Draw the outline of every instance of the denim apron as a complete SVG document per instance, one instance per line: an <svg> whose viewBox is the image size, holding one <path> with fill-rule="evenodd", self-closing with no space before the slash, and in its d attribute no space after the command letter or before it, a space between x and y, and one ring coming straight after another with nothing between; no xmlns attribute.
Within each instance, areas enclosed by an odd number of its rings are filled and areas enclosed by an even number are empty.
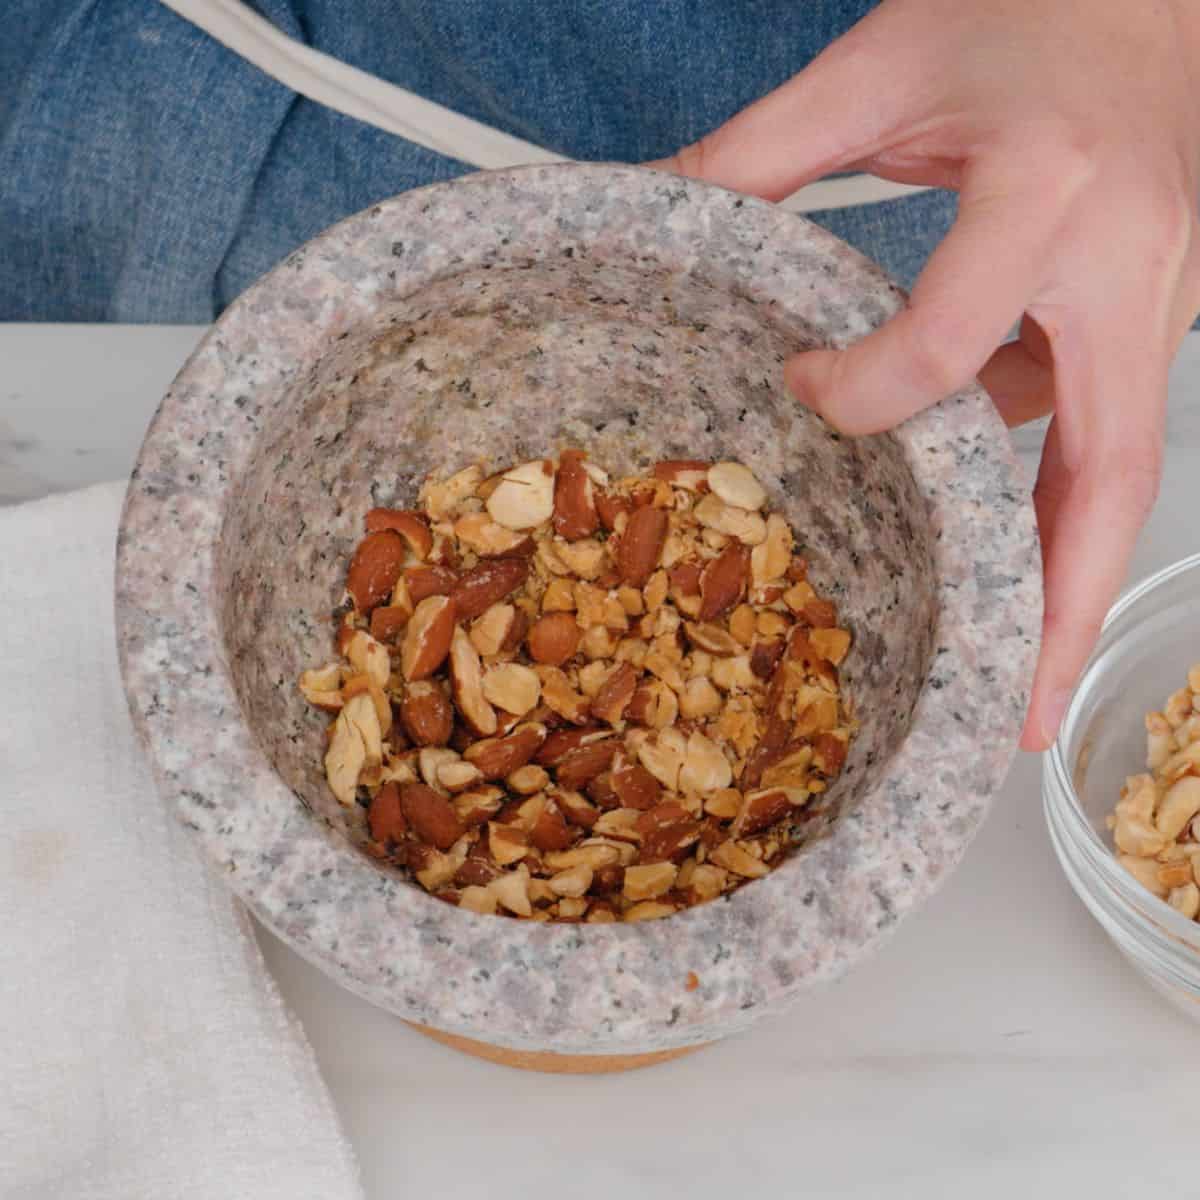
<svg viewBox="0 0 1200 1200"><path fill-rule="evenodd" d="M206 321L295 246L339 219L389 195L476 169L567 159L641 161L668 155L788 78L873 7L869 0L444 0L258 0L10 0L9 38L0 44L0 320ZM856 176L819 181L785 203L851 242L909 284L954 217L954 196Z"/></svg>

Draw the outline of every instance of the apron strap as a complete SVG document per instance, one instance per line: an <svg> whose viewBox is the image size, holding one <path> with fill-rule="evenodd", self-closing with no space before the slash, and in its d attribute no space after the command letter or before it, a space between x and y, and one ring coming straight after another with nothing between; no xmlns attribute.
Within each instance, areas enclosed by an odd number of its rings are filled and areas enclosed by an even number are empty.
<svg viewBox="0 0 1200 1200"><path fill-rule="evenodd" d="M508 134L428 100L293 39L238 0L160 0L167 7L294 92L317 103L384 130L440 154L482 169L501 169L523 165L570 161L534 144ZM825 179L809 184L780 203L783 208L797 213L849 207L894 199L928 190L860 174Z"/></svg>

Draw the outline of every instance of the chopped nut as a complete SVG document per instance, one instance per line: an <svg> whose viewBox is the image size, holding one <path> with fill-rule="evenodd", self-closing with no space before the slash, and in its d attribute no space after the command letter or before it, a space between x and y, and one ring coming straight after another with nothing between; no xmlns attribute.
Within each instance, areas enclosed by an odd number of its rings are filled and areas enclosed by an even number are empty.
<svg viewBox="0 0 1200 1200"><path fill-rule="evenodd" d="M707 864L697 865L691 876L689 883L690 889L699 902L710 900L721 894L726 887L727 877L725 870L717 866Z"/></svg>
<svg viewBox="0 0 1200 1200"><path fill-rule="evenodd" d="M587 658L592 661L610 658L615 655L618 643L616 636L605 625L594 625L584 633L579 647Z"/></svg>
<svg viewBox="0 0 1200 1200"><path fill-rule="evenodd" d="M620 851L615 845L594 843L581 845L569 850L548 853L545 857L546 866L557 872L580 866L585 866L594 871L608 865L619 863Z"/></svg>
<svg viewBox="0 0 1200 1200"><path fill-rule="evenodd" d="M754 546L764 542L766 535L766 523L758 513L728 505L713 493L703 496L693 510L693 515L702 525L734 538L746 545Z"/></svg>
<svg viewBox="0 0 1200 1200"><path fill-rule="evenodd" d="M688 743L682 734L672 728L664 728L654 737L646 740L638 749L638 757L643 766L670 791L678 790L680 772L688 753Z"/></svg>
<svg viewBox="0 0 1200 1200"><path fill-rule="evenodd" d="M656 679L642 684L635 692L626 711L627 718L655 729L664 729L674 724L679 712L678 702L675 693L670 687ZM651 655L647 655L647 667Z"/></svg>
<svg viewBox="0 0 1200 1200"><path fill-rule="evenodd" d="M714 684L723 691L748 690L759 686L759 681L751 669L749 656L741 654L714 661L711 678Z"/></svg>
<svg viewBox="0 0 1200 1200"><path fill-rule="evenodd" d="M758 510L764 506L767 498L766 492L750 470L742 464L734 462L721 462L710 467L707 473L707 481L712 492L728 505L747 510Z"/></svg>
<svg viewBox="0 0 1200 1200"><path fill-rule="evenodd" d="M531 668L515 663L503 663L490 668L483 677L482 684L483 695L489 703L509 713L520 716L526 714L537 705L541 694L541 686L538 676Z"/></svg>
<svg viewBox="0 0 1200 1200"><path fill-rule="evenodd" d="M489 736L497 732L498 726L497 715L484 694L482 665L477 651L471 640L460 627L454 627L450 647L450 673L455 701L459 711L474 732L480 735Z"/></svg>
<svg viewBox="0 0 1200 1200"><path fill-rule="evenodd" d="M640 616L645 612L646 608L642 593L635 588L628 585L622 585L618 590L617 599L627 616Z"/></svg>
<svg viewBox="0 0 1200 1200"><path fill-rule="evenodd" d="M486 658L499 654L511 632L516 619L516 609L510 603L497 603L488 608L471 626L469 637L478 654Z"/></svg>
<svg viewBox="0 0 1200 1200"><path fill-rule="evenodd" d="M555 549L559 557L572 573L585 580L597 579L607 564L607 552L604 543L589 538L573 542L560 542L555 544Z"/></svg>
<svg viewBox="0 0 1200 1200"><path fill-rule="evenodd" d="M520 795L530 795L535 794L545 788L549 782L550 777L544 768L535 764L526 764L511 773L505 781L509 789Z"/></svg>
<svg viewBox="0 0 1200 1200"><path fill-rule="evenodd" d="M1167 897L1168 903L1188 920L1195 919L1200 911L1200 887L1190 880L1183 884L1172 888Z"/></svg>
<svg viewBox="0 0 1200 1200"><path fill-rule="evenodd" d="M734 638L745 648L749 648L754 641L757 630L757 620L754 608L748 604L742 604L737 607L729 617L729 629Z"/></svg>
<svg viewBox="0 0 1200 1200"><path fill-rule="evenodd" d="M666 571L658 570L652 574L644 589L645 608L647 613L652 613L661 607L667 597L669 582Z"/></svg>
<svg viewBox="0 0 1200 1200"><path fill-rule="evenodd" d="M684 628L689 641L695 646L711 654L724 657L740 654L743 648L730 633L716 625L686 622Z"/></svg>
<svg viewBox="0 0 1200 1200"><path fill-rule="evenodd" d="M527 530L551 519L554 507L555 474L553 465L547 461L539 460L523 464L503 473L500 483L486 500L487 511L495 522L509 530Z"/></svg>
<svg viewBox="0 0 1200 1200"><path fill-rule="evenodd" d="M701 719L713 715L719 711L721 703L720 695L710 681L706 677L691 678L678 698L679 710L685 719L694 720Z"/></svg>
<svg viewBox="0 0 1200 1200"><path fill-rule="evenodd" d="M557 895L567 897L581 897L587 892L592 883L593 871L591 867L585 863L580 863L575 866L563 870L550 877L548 881L550 887Z"/></svg>
<svg viewBox="0 0 1200 1200"><path fill-rule="evenodd" d="M499 866L508 866L525 858L529 850L529 837L525 831L517 827L490 822L488 826L488 845L491 856Z"/></svg>
<svg viewBox="0 0 1200 1200"><path fill-rule="evenodd" d="M488 886L467 886L460 892L458 907L480 914L494 914L497 910L497 899L495 893Z"/></svg>
<svg viewBox="0 0 1200 1200"><path fill-rule="evenodd" d="M364 694L355 697L346 703L334 723L333 733L325 759L326 778L338 802L349 808L355 801L356 791L360 778L372 765L378 767L382 761L382 739L377 714L371 698Z"/></svg>
<svg viewBox="0 0 1200 1200"><path fill-rule="evenodd" d="M635 904L626 910L623 915L624 921L631 922L656 919L671 915L677 910L674 905L655 900L648 900Z"/></svg>
<svg viewBox="0 0 1200 1200"><path fill-rule="evenodd" d="M475 743L466 750L465 757L479 768L485 779L503 778L531 759L546 737L546 727L538 723L526 723L517 726L511 733L503 737L489 738Z"/></svg>
<svg viewBox="0 0 1200 1200"><path fill-rule="evenodd" d="M1158 878L1159 865L1153 858L1136 856L1126 853L1118 856L1119 863L1145 888L1161 898L1166 898L1167 890L1160 882Z"/></svg>
<svg viewBox="0 0 1200 1200"><path fill-rule="evenodd" d="M768 873L768 868L763 862L749 854L740 844L730 840L723 843L710 853L710 858L713 863L748 878L758 878Z"/></svg>
<svg viewBox="0 0 1200 1200"><path fill-rule="evenodd" d="M562 577L557 577L550 580L542 597L541 606L543 612L573 612L575 608L574 587L570 579Z"/></svg>
<svg viewBox="0 0 1200 1200"><path fill-rule="evenodd" d="M463 544L482 557L493 557L512 553L525 539L522 534L515 532L492 520L485 513L470 513L459 518L454 525L454 535Z"/></svg>
<svg viewBox="0 0 1200 1200"><path fill-rule="evenodd" d="M717 745L710 738L695 730L688 738L685 757L680 770L678 780L678 789L700 795L728 787L732 780L732 769L728 760Z"/></svg>
<svg viewBox="0 0 1200 1200"><path fill-rule="evenodd" d="M696 493L708 490L710 485L708 480L709 464L698 460L665 460L655 464L654 473L655 478L666 482L672 486Z"/></svg>
<svg viewBox="0 0 1200 1200"><path fill-rule="evenodd" d="M305 671L300 677L299 686L306 700L313 705L331 711L338 711L343 706L343 698L339 689L341 674L341 668L335 663L322 668Z"/></svg>
<svg viewBox="0 0 1200 1200"><path fill-rule="evenodd" d="M529 897L528 889L530 880L529 872L525 864L520 864L515 871L499 876L489 885L489 889L500 905L519 916L528 917L532 916L532 907Z"/></svg>
<svg viewBox="0 0 1200 1200"><path fill-rule="evenodd" d="M477 767L472 764L460 760L441 764L437 770L437 779L442 788L451 793L457 793L472 787L482 781L482 776Z"/></svg>
<svg viewBox="0 0 1200 1200"><path fill-rule="evenodd" d="M674 884L677 872L675 865L669 862L660 862L639 866L631 866L626 868L624 876L623 895L628 899L635 901L654 899L666 893Z"/></svg>
<svg viewBox="0 0 1200 1200"><path fill-rule="evenodd" d="M590 702L589 698L573 689L566 675L557 667L539 665L536 669L542 686L542 699L544 704L554 712L577 725L587 720Z"/></svg>
<svg viewBox="0 0 1200 1200"><path fill-rule="evenodd" d="M410 682L427 678L435 672L446 659L455 629L456 614L453 600L444 596L430 596L420 602L407 626L401 656L401 668L404 678Z"/></svg>
<svg viewBox="0 0 1200 1200"><path fill-rule="evenodd" d="M586 467L583 455L577 450L567 450L561 455L554 488L553 521L555 532L568 541L585 538L595 531L599 523L595 500L593 479Z"/></svg>
<svg viewBox="0 0 1200 1200"><path fill-rule="evenodd" d="M834 628L814 628L809 635L809 641L814 650L824 659L836 665L840 664L848 651L850 644L850 635L846 630Z"/></svg>
<svg viewBox="0 0 1200 1200"><path fill-rule="evenodd" d="M777 514L767 516L765 539L751 551L751 577L755 585L763 586L784 576L791 561L793 538L792 532L785 519Z"/></svg>
<svg viewBox="0 0 1200 1200"><path fill-rule="evenodd" d="M428 481L420 488L419 497L427 514L434 520L442 520L453 515L458 505L473 494L484 476L479 465L472 465L458 472L442 482Z"/></svg>

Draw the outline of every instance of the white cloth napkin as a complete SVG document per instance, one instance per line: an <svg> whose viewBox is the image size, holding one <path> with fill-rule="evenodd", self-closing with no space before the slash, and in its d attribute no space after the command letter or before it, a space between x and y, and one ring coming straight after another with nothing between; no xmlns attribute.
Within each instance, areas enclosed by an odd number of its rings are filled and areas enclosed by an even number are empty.
<svg viewBox="0 0 1200 1200"><path fill-rule="evenodd" d="M133 734L118 674L113 629L113 554L123 485L111 484L0 511L0 923L0 1195L7 1200L292 1200L361 1197L356 1165L302 1030L286 1009L253 940L248 915L201 861L186 831L160 801Z"/></svg>

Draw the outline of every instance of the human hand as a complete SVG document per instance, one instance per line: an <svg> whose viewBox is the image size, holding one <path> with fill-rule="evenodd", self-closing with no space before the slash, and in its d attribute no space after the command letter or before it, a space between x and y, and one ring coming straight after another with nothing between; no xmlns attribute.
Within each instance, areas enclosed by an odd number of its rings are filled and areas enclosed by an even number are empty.
<svg viewBox="0 0 1200 1200"><path fill-rule="evenodd" d="M1153 506L1160 478L1168 366L1200 306L1196 205L1200 155L1200 3L1184 0L889 0L821 54L805 71L672 159L656 165L775 201L833 170L862 170L896 181L952 188L961 194L958 219L914 286L910 307L847 351L811 351L789 361L784 376L797 397L846 433L863 434L888 429L979 376L1010 426L1054 411L1034 494L1046 568L1043 646L1021 746L1041 750L1053 740L1072 689L1125 574L1136 536ZM1019 318L1020 338L996 349Z"/></svg>

